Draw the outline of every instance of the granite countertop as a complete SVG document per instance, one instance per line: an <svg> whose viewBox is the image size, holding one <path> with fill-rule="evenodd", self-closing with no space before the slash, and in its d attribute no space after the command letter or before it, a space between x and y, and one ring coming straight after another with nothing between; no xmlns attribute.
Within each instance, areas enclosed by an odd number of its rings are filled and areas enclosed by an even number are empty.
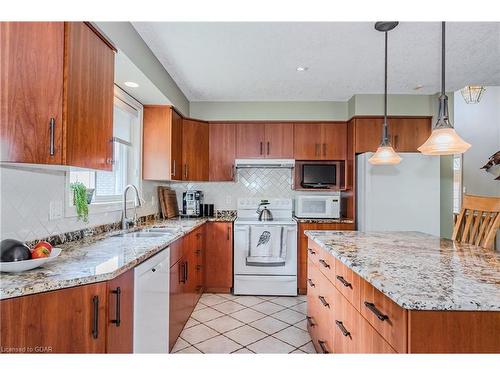
<svg viewBox="0 0 500 375"><path fill-rule="evenodd" d="M114 236L127 231L113 231L58 245L63 250L58 258L36 269L20 273L0 273L0 299L4 299L98 282L109 280L121 274L154 255L175 241L206 222L208 218L198 219L175 219L154 221L147 224L135 227L127 232L154 227L172 227L178 230L175 234L158 237L141 237L135 238ZM227 221L219 218L212 220Z"/></svg>
<svg viewBox="0 0 500 375"><path fill-rule="evenodd" d="M299 218L295 216L294 215L294 219L299 223L303 223L332 224L340 223L345 224L353 224L355 220L348 218Z"/></svg>
<svg viewBox="0 0 500 375"><path fill-rule="evenodd" d="M418 232L391 232L305 231L306 235L403 308L417 310L500 311L500 253L468 244L463 244Z"/></svg>

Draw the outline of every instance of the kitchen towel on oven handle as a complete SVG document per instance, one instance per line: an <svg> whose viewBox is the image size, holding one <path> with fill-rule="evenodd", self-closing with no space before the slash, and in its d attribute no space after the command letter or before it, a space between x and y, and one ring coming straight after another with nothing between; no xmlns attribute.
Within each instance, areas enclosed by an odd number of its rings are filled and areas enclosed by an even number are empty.
<svg viewBox="0 0 500 375"><path fill-rule="evenodd" d="M284 252L283 239L284 228L281 226L256 226L250 226L248 242L249 246L248 251L248 255L246 259L246 264L249 266L284 266L286 259L286 248Z"/></svg>

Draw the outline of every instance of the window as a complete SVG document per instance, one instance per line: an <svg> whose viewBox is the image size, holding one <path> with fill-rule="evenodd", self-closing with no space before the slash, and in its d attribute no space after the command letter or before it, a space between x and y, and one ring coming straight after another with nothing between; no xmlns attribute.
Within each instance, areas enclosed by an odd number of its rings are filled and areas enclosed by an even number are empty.
<svg viewBox="0 0 500 375"><path fill-rule="evenodd" d="M140 180L140 155L142 116L142 105L116 86L115 89L113 127L114 158L112 171L100 171L81 169L75 169L70 171L67 178L68 190L70 189L69 184L76 182L81 182L86 185L88 189L95 189L94 196L92 203L94 204L116 202L121 200L124 187L128 184L134 184L140 188L139 184Z"/></svg>
<svg viewBox="0 0 500 375"><path fill-rule="evenodd" d="M459 155L454 155L453 160L453 213L459 213L461 208L462 192L462 154L457 154Z"/></svg>

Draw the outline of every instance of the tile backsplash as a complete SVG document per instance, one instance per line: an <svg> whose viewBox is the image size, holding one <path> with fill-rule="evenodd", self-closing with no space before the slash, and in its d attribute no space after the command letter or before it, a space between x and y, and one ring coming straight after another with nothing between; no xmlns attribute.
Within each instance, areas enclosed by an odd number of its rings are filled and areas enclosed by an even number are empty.
<svg viewBox="0 0 500 375"><path fill-rule="evenodd" d="M102 213L90 213L88 223L81 222L74 217L66 217L64 213L64 206L66 183L66 170L38 167L2 165L0 169L0 208L1 212L0 221L0 239L11 238L26 241L49 237L59 234L78 230L99 225L117 222L121 219L121 208L115 211ZM147 181L143 181L142 188L142 193L144 201L142 207L138 209L138 215L142 216L156 213L158 208L156 188L157 184ZM63 206L63 215L61 219L50 220L49 214L51 202L61 202Z"/></svg>
<svg viewBox="0 0 500 375"><path fill-rule="evenodd" d="M235 182L189 182L183 183L177 182L169 184L177 193L179 207L182 207L182 192L190 189L203 191L204 195L204 203L213 203L216 209L227 209L232 210L236 209L238 198L243 197L252 198L252 197L275 198L293 198L296 192L292 188L292 170L281 168L272 169L256 168L237 169Z"/></svg>

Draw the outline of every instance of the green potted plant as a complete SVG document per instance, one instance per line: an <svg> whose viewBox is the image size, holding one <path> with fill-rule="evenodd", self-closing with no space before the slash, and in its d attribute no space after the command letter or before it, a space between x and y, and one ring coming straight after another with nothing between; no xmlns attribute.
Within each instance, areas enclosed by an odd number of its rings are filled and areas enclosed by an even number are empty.
<svg viewBox="0 0 500 375"><path fill-rule="evenodd" d="M88 204L89 204L87 196L87 189L84 183L79 182L74 182L70 186L73 192L73 202L75 206L78 220L81 220L86 223L88 222Z"/></svg>

